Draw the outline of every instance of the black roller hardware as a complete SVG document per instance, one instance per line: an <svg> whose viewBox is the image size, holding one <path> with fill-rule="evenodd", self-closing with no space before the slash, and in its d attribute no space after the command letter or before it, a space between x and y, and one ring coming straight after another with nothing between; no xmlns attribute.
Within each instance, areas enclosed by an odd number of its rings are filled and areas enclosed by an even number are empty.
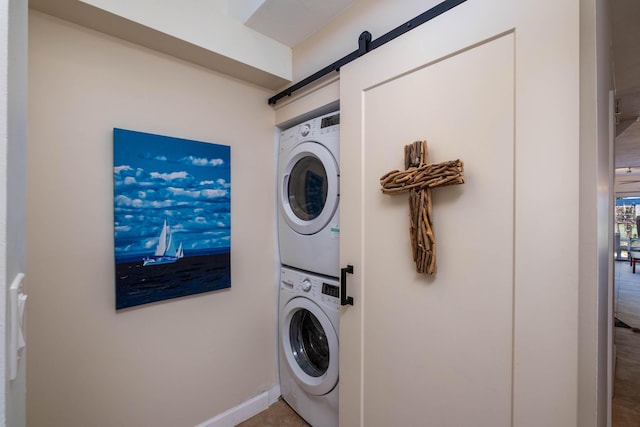
<svg viewBox="0 0 640 427"><path fill-rule="evenodd" d="M388 42L413 29L446 12L466 1L467 0L445 0L432 8L397 27L375 40L372 40L372 35L367 31L362 32L358 41L358 49L354 51L326 67L268 99L268 105L274 105L282 98L290 96L294 92L311 83L332 72L338 72L341 67L364 55Z"/></svg>

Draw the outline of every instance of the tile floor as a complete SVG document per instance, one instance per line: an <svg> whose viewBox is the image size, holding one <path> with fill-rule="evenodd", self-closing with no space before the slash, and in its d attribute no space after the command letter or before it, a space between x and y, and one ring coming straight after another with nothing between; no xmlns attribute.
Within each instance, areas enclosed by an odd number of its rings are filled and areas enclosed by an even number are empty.
<svg viewBox="0 0 640 427"><path fill-rule="evenodd" d="M640 333L636 333L629 329L616 327L614 333L614 338L617 353L612 417L612 427L640 427ZM633 327L640 327L640 271L633 275L628 262L618 261L615 264L614 310L618 319Z"/></svg>
<svg viewBox="0 0 640 427"><path fill-rule="evenodd" d="M301 418L281 399L280 399L266 410L247 420L237 426L238 427L311 427Z"/></svg>

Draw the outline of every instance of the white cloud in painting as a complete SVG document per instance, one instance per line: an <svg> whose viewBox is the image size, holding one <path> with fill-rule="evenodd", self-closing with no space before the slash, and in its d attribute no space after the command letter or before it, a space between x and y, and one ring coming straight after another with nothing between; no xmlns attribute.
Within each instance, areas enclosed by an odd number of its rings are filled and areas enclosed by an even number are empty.
<svg viewBox="0 0 640 427"><path fill-rule="evenodd" d="M124 195L121 194L116 196L114 201L116 206L120 206L129 207L133 205L133 199L130 198Z"/></svg>
<svg viewBox="0 0 640 427"><path fill-rule="evenodd" d="M114 166L114 172L115 174L119 174L124 171L128 171L133 170L130 166L126 165L121 165L123 166Z"/></svg>
<svg viewBox="0 0 640 427"><path fill-rule="evenodd" d="M188 156L180 160L180 163L184 163L189 164L196 166L206 166L215 167L220 166L224 164L224 160L219 158L215 159L200 158L192 156Z"/></svg>
<svg viewBox="0 0 640 427"><path fill-rule="evenodd" d="M170 200L162 200L160 201L154 201L150 203L150 207L155 208L163 208L172 206L172 201Z"/></svg>
<svg viewBox="0 0 640 427"><path fill-rule="evenodd" d="M151 172L150 174L151 178L156 179L161 179L165 181L172 181L178 179L184 179L188 176L187 172L183 171L180 171L176 172L167 173Z"/></svg>
<svg viewBox="0 0 640 427"><path fill-rule="evenodd" d="M203 197L206 198L215 198L224 197L229 193L225 190L217 189L206 189L201 191Z"/></svg>
<svg viewBox="0 0 640 427"><path fill-rule="evenodd" d="M151 208L155 209L171 207L174 203L174 201L168 199L162 200L151 201L147 200L143 200L139 198L132 198L125 195L120 194L115 197L114 203L116 207L125 208Z"/></svg>
<svg viewBox="0 0 640 427"><path fill-rule="evenodd" d="M173 187L167 187L167 191L168 191L173 195L176 197L186 197L196 199L200 197L200 191L196 190L189 190L181 188Z"/></svg>

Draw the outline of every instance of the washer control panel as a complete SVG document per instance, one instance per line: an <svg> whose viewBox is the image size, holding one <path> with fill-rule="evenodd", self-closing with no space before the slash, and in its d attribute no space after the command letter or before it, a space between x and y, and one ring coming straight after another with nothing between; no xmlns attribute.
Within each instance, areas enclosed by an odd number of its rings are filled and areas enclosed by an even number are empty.
<svg viewBox="0 0 640 427"><path fill-rule="evenodd" d="M322 302L336 309L339 309L339 285L336 279L314 275L300 271L291 270L284 267L281 271L281 288L290 292L299 293L309 297L318 302Z"/></svg>

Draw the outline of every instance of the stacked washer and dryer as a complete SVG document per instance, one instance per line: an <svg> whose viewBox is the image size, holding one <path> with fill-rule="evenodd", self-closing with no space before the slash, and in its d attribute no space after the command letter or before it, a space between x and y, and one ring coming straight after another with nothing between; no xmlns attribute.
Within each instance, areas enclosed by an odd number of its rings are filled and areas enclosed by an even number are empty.
<svg viewBox="0 0 640 427"><path fill-rule="evenodd" d="M313 427L338 427L338 394L339 266L339 112L334 112L302 123L281 132L278 161L278 233L281 268L279 306L279 367L282 398Z"/></svg>

